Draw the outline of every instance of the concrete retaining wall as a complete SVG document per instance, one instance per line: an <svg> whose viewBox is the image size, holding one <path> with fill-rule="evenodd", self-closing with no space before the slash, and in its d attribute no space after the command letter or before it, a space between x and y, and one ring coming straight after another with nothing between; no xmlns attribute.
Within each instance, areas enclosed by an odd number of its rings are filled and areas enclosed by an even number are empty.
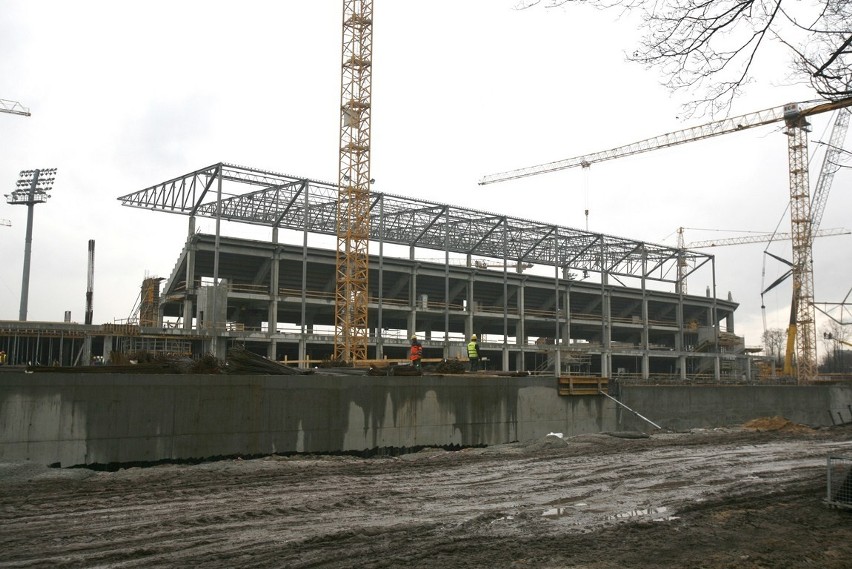
<svg viewBox="0 0 852 569"><path fill-rule="evenodd" d="M852 412L848 409L852 402L852 385L790 386L699 386L631 386L622 388L620 401L635 411L665 428L673 430L684 430L692 428L706 428L741 424L755 418L762 417L782 416L793 422L813 426L827 426L839 421L838 412L846 423L852 421ZM621 413L622 425L628 428L647 427L647 423L638 420L631 413Z"/></svg>
<svg viewBox="0 0 852 569"><path fill-rule="evenodd" d="M174 376L83 374L31 374L8 372L0 374L0 461L31 461L64 466L276 453L356 451L392 447L489 445L540 438L553 431L568 435L649 427L611 401L601 396L559 397L554 378L524 378L455 376L437 377L262 376ZM679 429L737 424L761 416L783 415L794 421L814 425L832 424L827 410L852 404L852 387L673 387L651 386L622 388L622 399L628 406L665 427Z"/></svg>
<svg viewBox="0 0 852 569"><path fill-rule="evenodd" d="M0 461L28 460L49 464L58 462L64 465L199 458L215 456L303 452L359 451L376 448L457 445L488 445L539 438L553 431L571 434L616 429L614 403L599 397L567 398L557 396L554 378L403 377L279 376L190 376L0 373Z"/></svg>

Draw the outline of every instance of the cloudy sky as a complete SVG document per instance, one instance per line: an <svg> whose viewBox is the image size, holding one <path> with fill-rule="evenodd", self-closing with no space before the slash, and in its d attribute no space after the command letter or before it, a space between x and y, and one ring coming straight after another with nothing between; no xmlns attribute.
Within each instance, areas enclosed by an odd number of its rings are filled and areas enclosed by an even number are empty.
<svg viewBox="0 0 852 569"><path fill-rule="evenodd" d="M51 201L35 208L28 320L61 320L67 309L78 322L84 320L88 239L96 240L94 321L98 323L129 317L144 277L170 275L187 232L187 218L123 207L115 198L220 161L326 180L337 179L341 4L339 0L128 2L81 0L0 0L0 99L18 101L32 110L31 118L0 113L0 194L13 191L20 169L59 168ZM687 241L733 237L748 231L789 231L786 139L779 124L579 169L483 187L476 185L481 175L602 150L709 121L709 117L685 119L680 107L689 97L667 93L657 72L624 61L640 35L638 21L576 5L560 9L514 10L517 0L375 1L372 166L376 190L576 227L592 230L675 246L677 227L685 227ZM749 345L759 345L763 330L760 291L785 270L778 262L764 262L766 244L715 248L718 295L740 301L735 327ZM27 209L1 201L0 217L13 225L0 227L0 319L18 319ZM839 302L852 286L851 235L818 239L814 250L815 296L819 302ZM758 63L758 79L735 104L734 115L815 98L806 86L785 86L786 62L769 51ZM852 227L852 174L847 168L836 176L821 228ZM787 327L791 286L787 283L765 297L767 326ZM811 141L826 140L833 115L814 117ZM706 271L689 282L689 292L702 294L713 276ZM769 251L790 258L790 242L772 244ZM223 234L239 235L246 229L223 223ZM812 162L812 187L822 160L818 152ZM213 232L212 220L198 220L201 230Z"/></svg>

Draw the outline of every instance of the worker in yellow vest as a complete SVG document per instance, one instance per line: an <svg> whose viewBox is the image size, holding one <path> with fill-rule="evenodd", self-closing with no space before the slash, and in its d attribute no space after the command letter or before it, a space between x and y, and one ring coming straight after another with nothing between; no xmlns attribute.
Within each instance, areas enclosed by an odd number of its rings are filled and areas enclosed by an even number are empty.
<svg viewBox="0 0 852 569"><path fill-rule="evenodd" d="M7 357L5 351L1 350L0 351L0 365L5 365Z"/></svg>
<svg viewBox="0 0 852 569"><path fill-rule="evenodd" d="M470 362L470 371L478 371L479 367L480 355L479 346L476 334L471 334L470 341L467 345L468 358Z"/></svg>

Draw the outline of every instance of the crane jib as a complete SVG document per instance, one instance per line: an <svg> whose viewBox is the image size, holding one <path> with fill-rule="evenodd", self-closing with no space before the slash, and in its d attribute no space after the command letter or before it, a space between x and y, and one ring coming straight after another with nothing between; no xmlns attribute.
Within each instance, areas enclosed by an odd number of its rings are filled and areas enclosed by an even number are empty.
<svg viewBox="0 0 852 569"><path fill-rule="evenodd" d="M607 150L591 153L570 158L483 176L478 185L485 185L553 172L580 166L587 167L594 163L633 155L766 125L781 121L796 122L805 117L841 108L852 106L852 97L830 102L819 100L794 103L750 113L664 134Z"/></svg>

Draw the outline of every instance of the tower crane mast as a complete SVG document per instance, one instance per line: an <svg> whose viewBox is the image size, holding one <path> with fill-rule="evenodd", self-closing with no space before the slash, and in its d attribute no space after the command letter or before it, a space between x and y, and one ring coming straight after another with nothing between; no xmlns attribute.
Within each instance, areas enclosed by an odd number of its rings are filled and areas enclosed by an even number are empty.
<svg viewBox="0 0 852 569"><path fill-rule="evenodd" d="M786 127L785 133L788 137L789 191L792 243L793 305L797 329L796 352L798 358L797 377L799 383L809 383L817 377L815 310L813 304L812 244L813 238L807 157L809 124L808 117L821 113L852 106L852 96L838 101L811 101L795 103L751 113L661 135L630 144L599 152L484 176L478 184L484 185L558 171L578 166L587 167L594 163L655 150L783 121Z"/></svg>
<svg viewBox="0 0 852 569"><path fill-rule="evenodd" d="M368 245L370 233L370 135L371 117L373 0L343 0L343 22L340 111L339 168L336 238L337 242L336 263L335 330L334 359L345 362L366 361L368 341Z"/></svg>

